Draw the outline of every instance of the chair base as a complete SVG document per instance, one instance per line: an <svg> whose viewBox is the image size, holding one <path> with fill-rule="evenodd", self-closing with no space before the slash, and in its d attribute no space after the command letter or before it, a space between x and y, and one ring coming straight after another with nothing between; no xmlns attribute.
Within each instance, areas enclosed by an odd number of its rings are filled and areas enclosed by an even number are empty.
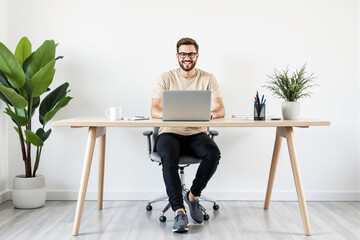
<svg viewBox="0 0 360 240"><path fill-rule="evenodd" d="M152 208L151 204L157 202L161 201L168 200L168 196L165 194L164 194L147 202L147 206L146 207L147 211L151 211L153 209ZM219 209L219 205L216 202L216 201L206 196L200 196L199 198L200 202L203 201L205 201L213 203L213 208L214 210L218 210ZM159 220L160 222L164 222L166 221L166 217L165 214L167 210L171 208L170 202L168 202L168 203L164 208L161 213L161 217L160 215ZM209 216L206 212L206 209L200 204L199 204L202 211L204 215L204 219L205 221L209 220ZM182 193L183 197L186 195L189 190L183 184Z"/></svg>
<svg viewBox="0 0 360 240"><path fill-rule="evenodd" d="M201 205L201 201L205 201L212 202L213 204L213 208L214 210L218 210L220 205L216 204L216 201L208 197L204 196L200 196L199 198L200 202L200 207L203 213L205 221L209 219L209 215L206 213L206 209ZM182 188L182 192L183 198L188 191L189 193L189 189L186 188L185 183L185 177L184 168L188 166L189 166L189 164L185 164L185 165L180 164L179 167L179 175L181 183ZM168 196L165 194L153 199L149 201L148 202L146 208L147 212L152 210L152 208L151 204L157 202L165 200L168 200ZM165 212L171 207L170 202L168 202L168 203L162 211L159 220L161 222L165 222L166 220Z"/></svg>

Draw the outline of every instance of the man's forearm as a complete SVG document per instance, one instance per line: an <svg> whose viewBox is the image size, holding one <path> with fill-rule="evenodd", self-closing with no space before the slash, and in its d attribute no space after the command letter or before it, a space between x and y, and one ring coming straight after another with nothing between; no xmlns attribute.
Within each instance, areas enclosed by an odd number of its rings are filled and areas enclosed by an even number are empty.
<svg viewBox="0 0 360 240"><path fill-rule="evenodd" d="M225 110L223 102L221 97L213 99L211 105L213 110L211 112L211 119L222 118L225 116Z"/></svg>
<svg viewBox="0 0 360 240"><path fill-rule="evenodd" d="M152 108L151 111L151 117L154 118L162 119L162 110L157 108Z"/></svg>

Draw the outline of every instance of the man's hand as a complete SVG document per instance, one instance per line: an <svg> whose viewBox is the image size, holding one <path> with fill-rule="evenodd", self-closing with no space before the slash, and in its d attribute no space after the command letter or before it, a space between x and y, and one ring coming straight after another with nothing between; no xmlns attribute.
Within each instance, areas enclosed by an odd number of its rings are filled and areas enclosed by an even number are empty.
<svg viewBox="0 0 360 240"><path fill-rule="evenodd" d="M162 119L162 99L158 98L154 98L152 99L151 112L151 117L153 118L157 118Z"/></svg>
<svg viewBox="0 0 360 240"><path fill-rule="evenodd" d="M211 115L210 119L223 118L225 115L225 110L223 102L221 97L213 99L212 100L211 105L213 110L211 111Z"/></svg>

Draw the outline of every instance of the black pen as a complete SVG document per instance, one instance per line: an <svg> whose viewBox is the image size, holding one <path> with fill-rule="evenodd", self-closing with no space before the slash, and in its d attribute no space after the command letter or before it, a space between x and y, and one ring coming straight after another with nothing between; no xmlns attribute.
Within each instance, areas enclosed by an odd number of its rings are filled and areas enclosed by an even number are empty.
<svg viewBox="0 0 360 240"><path fill-rule="evenodd" d="M258 93L258 90L256 94L257 102L259 105L261 103L260 100Z"/></svg>

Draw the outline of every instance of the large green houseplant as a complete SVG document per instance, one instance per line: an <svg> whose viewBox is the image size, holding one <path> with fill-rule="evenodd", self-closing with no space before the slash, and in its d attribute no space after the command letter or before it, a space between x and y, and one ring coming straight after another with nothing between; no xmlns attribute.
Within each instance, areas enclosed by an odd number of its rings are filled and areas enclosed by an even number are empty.
<svg viewBox="0 0 360 240"><path fill-rule="evenodd" d="M67 82L59 86L52 91L49 87L53 80L55 72L55 62L62 57L55 57L57 44L52 40L46 40L36 51L32 52L32 45L26 36L19 41L14 54L0 41L0 98L6 105L4 113L10 116L15 125L14 128L19 137L21 152L25 167L25 173L23 178L35 178L37 170L39 166L40 158L44 143L48 138L52 129L45 129L46 125L60 109L66 106L73 97L66 96L69 91L67 89L69 85ZM39 108L39 118L40 126L36 131L31 128L34 126L33 116L37 108ZM32 144L36 150L34 166L32 162L32 153L31 148ZM45 97L42 96L49 92Z"/></svg>
<svg viewBox="0 0 360 240"><path fill-rule="evenodd" d="M275 96L285 100L282 104L282 113L284 119L296 119L299 117L300 107L300 103L298 100L305 97L311 97L312 92L307 92L307 90L318 84L312 84L315 78L313 73L307 76L306 69L306 63L300 69L293 72L290 77L288 66L285 70L279 71L275 69L273 74L267 76L270 80L266 82L268 84L263 86L274 94Z"/></svg>

